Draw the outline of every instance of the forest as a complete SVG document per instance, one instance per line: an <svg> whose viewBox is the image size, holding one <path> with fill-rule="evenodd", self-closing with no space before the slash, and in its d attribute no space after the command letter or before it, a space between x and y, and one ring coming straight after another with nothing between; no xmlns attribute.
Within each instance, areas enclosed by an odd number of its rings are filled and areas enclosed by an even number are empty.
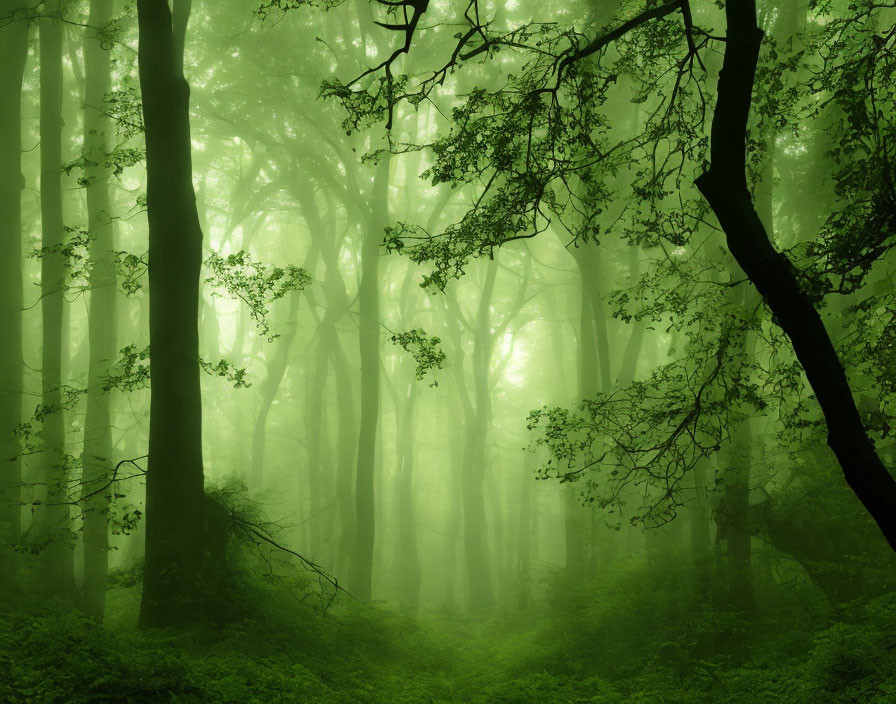
<svg viewBox="0 0 896 704"><path fill-rule="evenodd" d="M896 694L896 0L0 0L0 704L153 703L892 704Z"/></svg>

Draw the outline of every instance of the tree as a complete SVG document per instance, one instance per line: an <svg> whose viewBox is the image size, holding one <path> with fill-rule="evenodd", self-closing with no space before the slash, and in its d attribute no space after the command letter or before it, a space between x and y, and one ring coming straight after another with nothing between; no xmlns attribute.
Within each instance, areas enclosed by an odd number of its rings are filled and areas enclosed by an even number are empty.
<svg viewBox="0 0 896 704"><path fill-rule="evenodd" d="M680 247L701 226L710 207L725 236L728 249L786 336L823 413L831 446L847 481L892 546L896 549L896 482L882 462L858 411L844 368L817 307L831 287L828 277L841 274L847 290L856 290L873 264L892 247L892 189L886 186L892 165L875 163L876 182L865 181L870 196L860 217L851 219L816 250L816 260L836 261L813 278L795 268L792 257L774 247L755 209L748 179L748 126L763 35L757 23L756 0L729 0L724 7L725 38L713 29L718 15L710 2L698 7L703 26L696 24L690 0L653 3L638 13L610 20L602 30L585 32L557 24L489 22L478 1L459 13L465 25L446 60L418 78L401 73L403 56L427 43L420 19L431 10L426 0L406 0L397 4L380 2L387 15L399 8L403 18L381 22L381 26L402 36L398 46L380 62L350 81L333 80L324 85L324 95L339 100L347 110L346 127L353 130L383 120L389 129L396 105L437 99L441 87L471 64L511 54L515 70L498 90L475 87L453 109L449 131L428 144L435 162L426 174L434 182L481 183L481 196L460 222L433 236L412 227L390 235L386 245L434 268L424 282L439 289L463 273L466 262L517 239L536 236L556 218L582 243L605 235L595 220L611 197L611 176L633 159L642 164L632 185L633 224L626 236L631 242L654 246L666 241ZM861 121L880 145L893 129L892 119L874 108L890 89L862 81L864 76L890 67L893 32L877 35L866 27L889 3L861 2L852 10L826 6L817 11L830 13L826 30L835 48L814 80L818 88L852 100L850 120ZM615 143L603 110L622 72L637 77L633 100L653 102L643 131L637 138ZM701 58L709 45L724 39L725 58L716 83L710 133L705 132L713 76ZM723 361L708 357L704 389L717 382ZM873 85L871 97L855 99L852 86ZM305 3L265 2L264 13ZM678 194L680 208L671 207L670 197ZM694 182L704 200L690 192ZM673 462L678 473L690 468ZM674 489L679 480L665 476Z"/></svg>
<svg viewBox="0 0 896 704"><path fill-rule="evenodd" d="M371 598L375 529L375 508L374 485L376 441L380 399L380 321L378 264L380 255L377 234L384 231L388 223L390 159L382 160L377 168L371 195L373 203L371 214L363 236L361 262L362 271L359 292L359 340L361 367L361 404L355 492L357 524L355 530L355 553L352 565L351 587L358 598L366 601Z"/></svg>
<svg viewBox="0 0 896 704"><path fill-rule="evenodd" d="M103 45L103 31L112 18L113 0L91 0L88 23L90 28L85 40L84 170L88 217L89 253L92 265L90 276L89 341L90 353L86 416L84 421L83 476L82 484L86 500L84 524L84 579L82 603L85 611L100 621L104 616L109 544L108 531L108 490L100 490L110 477L113 453L112 436L112 417L109 391L104 387L108 366L117 356L117 301L115 259L115 226L109 189L109 170L106 165L111 148L112 123L105 109L104 100L111 87L111 57L109 49Z"/></svg>
<svg viewBox="0 0 896 704"><path fill-rule="evenodd" d="M3 468L0 478L0 589L5 594L11 593L16 587L16 562L10 546L19 541L21 529L20 503L22 475L19 443L14 433L22 419L23 364L22 351L22 317L23 299L21 195L24 185L21 167L22 142L21 129L23 77L28 53L29 27L27 22L11 22L0 30L0 62L5 68L0 74L0 102L4 107L0 112L0 210L4 215L0 220L0 322L0 335L4 341L0 348L0 456ZM0 14L11 14L15 2L5 2L0 7Z"/></svg>
<svg viewBox="0 0 896 704"><path fill-rule="evenodd" d="M746 179L746 151L747 129L756 67L763 35L757 24L755 0L726 3L727 38L725 58L718 84L718 99L713 118L710 168L697 180L697 184L711 206L726 234L729 250L761 295L769 309L790 340L824 414L828 430L828 443L838 460L847 482L879 526L892 548L896 546L896 482L881 460L864 426L843 367L822 319L787 255L776 251L754 207Z"/></svg>
<svg viewBox="0 0 896 704"><path fill-rule="evenodd" d="M172 12L166 0L139 0L137 7L139 35L138 60L146 138L147 187L149 247L150 335L152 359L149 458L146 479L146 557L140 618L143 626L160 626L199 617L206 558L207 517L201 441L202 425L198 344L199 285L202 260L202 234L193 186L189 114L189 87L183 73L184 44L190 11L190 0L176 0Z"/></svg>
<svg viewBox="0 0 896 704"><path fill-rule="evenodd" d="M42 480L46 487L46 503L39 515L40 540L46 544L41 553L41 571L44 588L68 601L74 600L74 552L71 539L70 514L66 491L70 467L65 445L65 413L62 378L65 268L66 261L63 251L65 235L62 194L63 64L63 36L59 17L60 5L58 0L47 4L47 16L39 20L40 58L40 146L41 169L40 189L41 211L41 289L42 341L41 358L42 392L41 458Z"/></svg>

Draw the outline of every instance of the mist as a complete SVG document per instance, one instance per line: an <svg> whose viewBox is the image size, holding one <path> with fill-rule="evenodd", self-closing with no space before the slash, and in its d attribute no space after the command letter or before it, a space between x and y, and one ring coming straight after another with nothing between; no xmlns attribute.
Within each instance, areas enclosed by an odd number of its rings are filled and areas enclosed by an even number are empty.
<svg viewBox="0 0 896 704"><path fill-rule="evenodd" d="M4 0L0 7L0 701L42 702L889 702L896 699L896 345L896 166L896 3L888 1L730 0L511 2L260 0Z"/></svg>

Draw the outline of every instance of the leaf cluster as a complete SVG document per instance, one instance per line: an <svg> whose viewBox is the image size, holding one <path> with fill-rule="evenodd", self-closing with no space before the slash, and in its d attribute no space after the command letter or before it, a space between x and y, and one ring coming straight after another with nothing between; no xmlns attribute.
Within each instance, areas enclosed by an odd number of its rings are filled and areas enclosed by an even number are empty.
<svg viewBox="0 0 896 704"><path fill-rule="evenodd" d="M206 283L225 290L231 297L241 300L248 306L250 315L260 333L270 342L277 338L280 334L272 334L267 318L269 305L275 301L282 298L290 291L301 291L312 282L311 276L306 270L294 265L288 265L284 267L266 265L253 259L249 252L242 250L224 257L213 252L204 263L212 271L212 276L206 279Z"/></svg>
<svg viewBox="0 0 896 704"><path fill-rule="evenodd" d="M436 336L428 336L424 329L413 329L408 331L393 334L391 338L392 343L411 353L417 365L415 372L416 379L421 380L429 373L433 373L433 379L429 386L438 386L438 382L435 376L435 370L442 369L447 356L441 347L441 339Z"/></svg>

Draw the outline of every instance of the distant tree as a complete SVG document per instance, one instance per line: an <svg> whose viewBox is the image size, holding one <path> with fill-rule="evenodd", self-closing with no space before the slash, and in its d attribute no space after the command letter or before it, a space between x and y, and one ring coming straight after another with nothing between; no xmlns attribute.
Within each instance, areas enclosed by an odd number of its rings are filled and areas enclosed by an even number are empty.
<svg viewBox="0 0 896 704"><path fill-rule="evenodd" d="M108 165L114 129L104 101L111 88L111 51L104 43L103 33L112 18L114 0L91 0L84 50L85 60L84 140L82 156L84 163L84 180L86 191L90 259L92 264L89 281L90 295L88 327L90 355L82 462L84 495L90 494L84 520L84 580L82 604L85 611L100 621L104 616L109 547L108 491L95 492L110 476L113 465L112 418L110 396L104 387L109 366L117 354L117 286L115 248L116 230L109 187L110 169Z"/></svg>
<svg viewBox="0 0 896 704"><path fill-rule="evenodd" d="M46 488L46 504L35 516L40 539L48 545L40 554L42 587L68 601L75 598L74 553L66 491L71 467L66 447L62 368L63 356L64 297L66 257L63 252L66 232L63 219L62 175L63 101L63 31L58 17L61 7L58 0L46 4L47 16L39 20L40 60L40 158L41 170L40 193L41 215L41 371L43 420L40 433L42 482Z"/></svg>
<svg viewBox="0 0 896 704"><path fill-rule="evenodd" d="M23 363L22 346L23 273L22 268L22 192L25 184L22 172L22 146L21 129L23 80L29 45L29 25L25 22L13 22L0 29L0 63L5 67L0 73L0 151L0 211L4 214L0 221L0 337L4 341L0 345L0 476L0 589L7 596L16 589L16 562L11 546L19 541L21 529L21 490L22 476L19 444L14 432L22 420ZM16 2L5 2L0 5L0 15L5 16L12 12Z"/></svg>
<svg viewBox="0 0 896 704"><path fill-rule="evenodd" d="M592 242L608 234L598 218L616 195L615 176L634 163L625 236L632 244L683 246L713 214L725 235L727 248L782 330L821 408L831 447L847 481L892 546L896 549L896 482L882 462L857 407L847 375L819 311L826 294L856 292L873 266L894 245L893 165L887 151L896 130L892 108L895 29L877 32L877 17L896 8L892 2L809 3L821 19L816 64L801 64L804 54L771 45L763 86L755 86L764 35L757 22L757 0L728 0L724 5L724 36L719 36L719 2L648 2L645 10L623 2L600 28L581 29L552 21L491 22L477 0L457 5L456 17L433 18L428 0L375 1L381 27L400 36L398 46L381 61L347 82L336 79L324 83L323 94L344 104L348 132L382 122L390 130L398 104L418 106L458 87L463 70L476 63L501 76L500 88L472 86L463 97L449 97L450 128L425 145L390 144L393 152L428 147L435 163L424 173L434 183L477 184L482 194L459 222L434 235L412 226L391 230L385 245L433 268L423 283L439 289L463 274L466 263L516 239L535 237L556 221L578 242ZM754 205L750 188L759 144L747 127L751 113L791 126L818 113L819 94L843 110L838 180L843 207L831 217L817 241L804 251L781 252L773 245ZM628 471L645 471L672 496L681 474L718 445L720 438L707 429L732 403L728 382L737 381L738 352L728 349L734 328L716 320L716 350L690 362L703 368L694 389L692 372L670 370L663 384L680 389L685 408L670 441L697 444L698 450L671 452L658 468L629 461ZM616 141L603 105L617 96L621 75L632 79L632 99L650 107L639 136ZM402 72L402 60L412 51L446 56L429 72L413 76ZM306 5L339 6L339 0L268 0L258 11L261 16ZM799 68L803 77L783 101L761 99L776 94L774 82ZM463 25L447 49L435 27L456 21ZM723 45L725 57L717 78L707 55ZM660 424L631 440L652 443L665 426ZM648 400L644 387L631 398L631 413ZM738 402L748 402L754 385L746 384Z"/></svg>

